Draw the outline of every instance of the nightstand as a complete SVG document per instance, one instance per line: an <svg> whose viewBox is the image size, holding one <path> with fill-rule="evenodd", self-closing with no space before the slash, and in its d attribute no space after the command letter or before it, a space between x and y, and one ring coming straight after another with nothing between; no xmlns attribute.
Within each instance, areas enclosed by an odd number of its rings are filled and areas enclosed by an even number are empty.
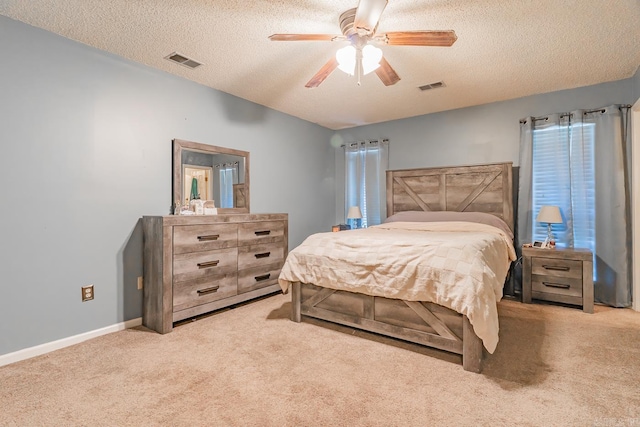
<svg viewBox="0 0 640 427"><path fill-rule="evenodd" d="M565 249L561 248L547 249L523 247L522 252L523 261L522 296L523 303L531 303L532 298L542 300L582 306L585 313L593 313L593 259L592 252L586 249Z"/></svg>

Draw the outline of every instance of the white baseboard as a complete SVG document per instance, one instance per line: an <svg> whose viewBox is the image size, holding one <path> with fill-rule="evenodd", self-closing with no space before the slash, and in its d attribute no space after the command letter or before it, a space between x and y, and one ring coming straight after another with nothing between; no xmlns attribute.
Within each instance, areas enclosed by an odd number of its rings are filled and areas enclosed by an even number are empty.
<svg viewBox="0 0 640 427"><path fill-rule="evenodd" d="M11 353L0 355L0 366L6 365L54 351L63 348L80 343L87 340L111 333L142 325L142 318L136 318L123 322L102 328L51 342L28 348Z"/></svg>

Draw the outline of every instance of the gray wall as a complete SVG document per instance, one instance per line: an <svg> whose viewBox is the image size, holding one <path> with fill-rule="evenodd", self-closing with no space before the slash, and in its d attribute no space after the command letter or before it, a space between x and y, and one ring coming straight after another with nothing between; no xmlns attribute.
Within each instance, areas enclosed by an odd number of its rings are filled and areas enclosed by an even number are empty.
<svg viewBox="0 0 640 427"><path fill-rule="evenodd" d="M631 104L638 98L633 96L634 80L637 91L640 78L637 72L634 78L532 96L477 106L354 128L334 133L331 139L339 141L350 141L366 139L389 138L390 169L399 169L512 161L515 166L519 165L519 119L529 116L539 116L556 112L563 112L581 108L590 109L616 103ZM336 187L335 218L337 222L344 222L344 167L343 150L338 148L335 152L336 162L335 177Z"/></svg>
<svg viewBox="0 0 640 427"><path fill-rule="evenodd" d="M0 234L2 241L0 300L0 355L96 329L141 316L142 293L136 287L136 277L142 274L142 238L139 220L143 215L167 215L171 202L171 139L177 138L249 151L251 155L251 205L253 213L282 212L290 214L290 247L298 245L308 234L329 229L334 217L334 152L329 143L331 133L327 129L106 53L0 16L0 42L3 58L0 67L0 132L3 150L0 159L1 195ZM82 303L80 287L94 283L96 300Z"/></svg>

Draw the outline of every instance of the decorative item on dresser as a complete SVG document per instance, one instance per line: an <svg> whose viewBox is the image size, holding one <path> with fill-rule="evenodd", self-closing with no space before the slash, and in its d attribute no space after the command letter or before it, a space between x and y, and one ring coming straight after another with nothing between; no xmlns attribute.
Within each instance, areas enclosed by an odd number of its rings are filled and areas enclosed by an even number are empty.
<svg viewBox="0 0 640 427"><path fill-rule="evenodd" d="M277 280L288 251L288 214L231 214L206 216L143 216L144 248L144 288L143 325L163 334L171 331L175 322L265 295L280 291Z"/></svg>
<svg viewBox="0 0 640 427"><path fill-rule="evenodd" d="M523 266L522 298L524 303L531 303L532 299L542 300L582 306L585 313L593 313L594 296L593 279L593 257L592 252L586 249L565 249L561 248L549 249L530 247L522 247Z"/></svg>

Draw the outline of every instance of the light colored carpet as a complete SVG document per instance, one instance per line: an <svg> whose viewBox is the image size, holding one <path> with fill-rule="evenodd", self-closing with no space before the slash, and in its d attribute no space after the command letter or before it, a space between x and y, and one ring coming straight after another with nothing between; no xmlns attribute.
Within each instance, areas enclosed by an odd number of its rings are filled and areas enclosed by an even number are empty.
<svg viewBox="0 0 640 427"><path fill-rule="evenodd" d="M495 354L486 356L483 374L465 372L458 356L317 321L291 322L289 296L277 295L177 326L171 334L160 335L141 327L115 333L44 355L0 368L0 426L476 426L640 426L640 314L627 309L597 308L593 316L571 308L506 301L500 302L500 342Z"/></svg>

